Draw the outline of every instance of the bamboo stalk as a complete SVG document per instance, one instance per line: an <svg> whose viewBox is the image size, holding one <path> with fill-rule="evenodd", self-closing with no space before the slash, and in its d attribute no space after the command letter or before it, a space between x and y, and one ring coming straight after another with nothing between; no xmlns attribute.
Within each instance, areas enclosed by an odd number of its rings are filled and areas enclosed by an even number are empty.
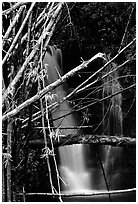
<svg viewBox="0 0 138 204"><path fill-rule="evenodd" d="M13 121L12 119L8 119L7 124L7 155L9 155L8 159L7 160L7 167L6 165L7 171L7 178L6 176L7 182L7 202L11 202L12 200L12 179L11 181L12 177L11 172L12 167L11 163L12 151L12 143L13 127ZM14 106L14 102L12 97L11 100L12 100L11 105L8 99L6 102L6 108L8 111L11 107L12 110ZM13 76L11 73L10 77L10 81L12 81ZM11 68L14 69L14 67Z"/></svg>
<svg viewBox="0 0 138 204"><path fill-rule="evenodd" d="M49 33L52 27L53 25L54 27L55 20L59 13L62 7L62 3L59 3L59 5L52 18L46 28L45 27L41 36L37 42L34 48L30 54L26 59L22 66L11 83L9 85L2 97L3 102L3 104L9 93L11 94L13 93L13 89L15 86L17 82L18 82L22 75L29 62L32 60L39 48L42 40L46 38L47 35L49 35L49 40L50 38L50 37ZM4 60L3 58L3 62L4 62L6 58L7 60L6 56ZM35 4L33 3L31 7Z"/></svg>
<svg viewBox="0 0 138 204"><path fill-rule="evenodd" d="M51 170L49 158L49 157L48 153L46 156L47 166L48 166L49 178L51 189L53 195L54 192L52 177ZM44 109L42 99L40 99L41 112L42 120L42 125L44 128L45 124L44 113ZM46 131L43 127L43 130L44 140L45 148L47 148L47 140L46 135ZM38 90L39 92L41 88L40 85L40 81L38 78Z"/></svg>
<svg viewBox="0 0 138 204"><path fill-rule="evenodd" d="M7 163L7 202L11 202L11 163L10 158ZM13 124L12 120L9 119L8 121L7 132L7 154L11 155L11 147L12 133L12 122Z"/></svg>
<svg viewBox="0 0 138 204"><path fill-rule="evenodd" d="M2 65L4 65L4 64L9 56L10 56L12 51L13 51L14 48L21 33L30 15L35 5L35 2L33 3L32 4L23 22L21 25L21 26L14 39L9 49L4 58L2 62Z"/></svg>
<svg viewBox="0 0 138 204"><path fill-rule="evenodd" d="M8 38L10 34L16 23L21 15L23 10L24 10L25 6L21 6L19 10L11 23L6 32L3 38L3 47L5 45L6 41Z"/></svg>
<svg viewBox="0 0 138 204"><path fill-rule="evenodd" d="M39 16L34 24L35 25L31 28L31 32L33 32L35 28L36 29L37 29L40 23L40 19L44 20L45 17L41 18L41 17L45 11L47 9L45 8L41 14ZM21 44L27 39L27 33L22 37ZM49 3L48 2L48 4L49 4ZM46 13L46 15L47 15L47 14Z"/></svg>
<svg viewBox="0 0 138 204"><path fill-rule="evenodd" d="M3 15L7 15L11 13L13 11L19 8L21 6L29 3L31 2L20 2L15 4L10 8L8 9L3 11L2 14Z"/></svg>
<svg viewBox="0 0 138 204"><path fill-rule="evenodd" d="M6 185L5 180L5 173L4 160L3 155L2 158L2 202L5 202L6 200L6 188L5 183Z"/></svg>
<svg viewBox="0 0 138 204"><path fill-rule="evenodd" d="M32 13L31 11L29 18L28 27L27 38L26 51L26 57L28 57L30 49L30 42L31 32L32 18Z"/></svg>
<svg viewBox="0 0 138 204"><path fill-rule="evenodd" d="M61 193L60 186L59 177L60 179L59 174L57 164L54 151L54 148L52 134L51 135L52 132L51 131L50 124L48 116L48 109L47 98L45 102L46 102L46 118L48 122L48 127L50 135L50 141L52 148L54 162L57 176L58 188L58 192ZM60 195L59 198L62 203L62 199Z"/></svg>
<svg viewBox="0 0 138 204"><path fill-rule="evenodd" d="M46 21L45 22L43 26L45 26L47 24L48 20L52 15L53 5L54 7L55 2L51 2L51 5L47 5L49 6L48 13L45 14L45 12L47 8L45 8L41 14L39 16L35 25L35 28L37 28L40 24L42 21Z"/></svg>

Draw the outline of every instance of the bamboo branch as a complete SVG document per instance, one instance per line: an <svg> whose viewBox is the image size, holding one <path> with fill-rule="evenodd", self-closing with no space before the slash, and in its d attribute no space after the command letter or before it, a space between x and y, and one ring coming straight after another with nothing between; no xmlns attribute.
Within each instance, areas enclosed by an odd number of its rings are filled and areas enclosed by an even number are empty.
<svg viewBox="0 0 138 204"><path fill-rule="evenodd" d="M3 38L3 45L4 47L5 43L9 36L11 32L19 18L22 12L25 7L26 6L21 6L19 10L11 23L11 24L8 28Z"/></svg>
<svg viewBox="0 0 138 204"><path fill-rule="evenodd" d="M30 49L30 42L31 32L32 18L32 12L31 12L29 17L28 26L27 38L26 51L26 59L28 57Z"/></svg>
<svg viewBox="0 0 138 204"><path fill-rule="evenodd" d="M31 28L31 32L33 32L35 28L36 30L41 22L42 21L40 20L46 20L44 19L49 16L50 11L47 13L46 12L46 16L43 17L42 18L42 19L41 18L42 15L43 16L43 13L46 11L46 7L42 13L41 13L36 21L34 26ZM25 34L24 35L21 40L21 45L27 38L27 33ZM50 9L51 9L51 5L49 9L49 6L50 5L48 2L47 9L51 10ZM53 5L53 4L52 3L52 5Z"/></svg>
<svg viewBox="0 0 138 204"><path fill-rule="evenodd" d="M35 5L35 2L33 3L32 4L23 22L21 25L21 26L14 39L9 49L4 58L2 62L2 65L4 65L4 63L5 63L7 59L10 55L14 48L21 33L30 15Z"/></svg>
<svg viewBox="0 0 138 204"><path fill-rule="evenodd" d="M59 135L59 141L55 140L53 140L54 147L64 146L68 145L79 144L102 145L109 145L119 147L136 147L136 138L126 137L120 136L116 136L98 135L87 134L89 135L84 134L86 135ZM30 140L29 143L30 147L39 147L44 146L44 140L42 139L38 139L34 140ZM47 140L48 144L49 146L50 144L50 139ZM20 143L22 144L23 142L21 141Z"/></svg>
<svg viewBox="0 0 138 204"><path fill-rule="evenodd" d="M43 11L39 16L37 20L35 25L35 29L39 26L42 21L46 21L45 22L43 26L45 26L46 25L49 18L52 14L53 10L53 5L54 7L55 2L51 2L51 6L50 3L49 5L50 1L47 6L48 7L43 10ZM48 9L48 12L46 13L45 14L46 10L47 9Z"/></svg>
<svg viewBox="0 0 138 204"><path fill-rule="evenodd" d="M3 95L2 99L2 103L4 103L4 102L10 92L11 95L13 91L13 86L14 88L17 82L18 82L22 75L25 69L31 60L32 60L39 48L42 40L46 38L47 35L51 36L50 35L49 33L51 29L54 24L55 20L59 13L62 7L62 3L59 3L59 5L53 16L51 20L46 28L45 27L41 36L37 42L34 48L30 54L26 59L22 66L11 83L10 83L8 87ZM5 56L5 59L3 59L4 62L6 58ZM35 3L31 4L34 5L34 4ZM51 37L47 38L50 39L50 38Z"/></svg>

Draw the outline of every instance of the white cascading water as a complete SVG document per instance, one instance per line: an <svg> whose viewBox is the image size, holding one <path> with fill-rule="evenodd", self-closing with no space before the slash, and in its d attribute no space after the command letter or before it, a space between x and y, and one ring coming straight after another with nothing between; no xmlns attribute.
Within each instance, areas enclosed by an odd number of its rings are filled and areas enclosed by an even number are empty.
<svg viewBox="0 0 138 204"><path fill-rule="evenodd" d="M103 118L104 116L103 125L103 133L104 135L113 136L117 135L118 136L122 136L123 134L122 121L123 118L121 104L122 106L122 94L120 93L110 98L112 99L104 102L103 103ZM105 165L105 172L107 176L108 182L110 186L110 190L113 189L117 188L117 184L120 176L117 172L121 165L120 163L121 161L122 148L120 147L116 148L118 147L107 146L106 148L105 146L105 157L104 161ZM103 74L104 75L109 73L109 72L113 72L103 79L103 98L110 95L114 95L116 93L121 91L121 87L119 82L118 79L119 78L118 71L111 71L114 70L118 67L115 63L110 63L112 64L108 65ZM107 61L111 59L107 56Z"/></svg>
<svg viewBox="0 0 138 204"><path fill-rule="evenodd" d="M60 163L59 172L60 170L60 175L63 180L61 187L62 191L82 191L82 189L89 189L91 188L90 181L90 176L88 172L85 164L84 153L84 145L78 144L74 144L76 145L64 146L63 146L59 148ZM50 50L46 53L43 64L48 64L48 82L49 84L55 81L61 76L63 75L62 72L62 55L60 50L55 48L54 46L49 46ZM75 114L73 114L53 121L53 126L60 130L59 135L64 135L74 134L79 131L68 129L69 126L78 126L77 120L75 118ZM71 111L71 107L67 101L64 101L58 108L54 109L51 113L53 119L59 118L60 117L70 112ZM65 85L60 85L60 86L53 90L52 93L56 95L55 97L55 101L53 99L52 103L61 99L63 99L66 95Z"/></svg>
<svg viewBox="0 0 138 204"><path fill-rule="evenodd" d="M61 190L64 191L80 192L82 191L84 192L88 190L110 190L114 188L116 184L117 176L115 169L116 162L119 158L122 151L120 147L117 151L115 147L107 146L101 148L101 159L107 179L107 184L106 184L101 167L97 165L98 161L96 159L96 166L86 167L84 152L86 150L85 148L89 149L89 145L74 144L76 145L64 146L60 147L59 149L60 163L59 167L60 175L63 180L61 183ZM103 125L103 134L108 135L122 135L122 114L121 103L122 101L120 93L112 98L110 102L103 102L103 114L104 118ZM78 132L77 130L66 129L70 126L77 126L79 125L76 118L74 114L58 119L56 119L70 112L71 108L68 101L64 101L58 108L53 110L51 113L52 118L55 119L53 122L54 127L60 130L59 135L65 135L74 134ZM48 64L48 82L49 84L57 80L62 74L62 55L60 50L53 46L49 46L49 51L46 53L43 64ZM103 79L103 97L113 94L120 91L120 85L117 79L118 75L117 72L113 72L113 73ZM62 99L66 96L66 92L65 85L61 85L52 91L52 94L56 94L55 101ZM103 75L115 68L113 63L112 66L109 65L103 74ZM87 155L87 160L95 160L95 158L91 158L90 154ZM108 183L110 185L110 189L106 187ZM55 102L53 100L51 103Z"/></svg>

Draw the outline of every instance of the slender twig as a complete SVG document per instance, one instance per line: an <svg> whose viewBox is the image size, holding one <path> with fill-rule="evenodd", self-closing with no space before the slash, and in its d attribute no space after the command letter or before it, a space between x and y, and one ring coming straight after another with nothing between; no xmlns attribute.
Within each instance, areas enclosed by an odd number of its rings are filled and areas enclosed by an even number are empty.
<svg viewBox="0 0 138 204"><path fill-rule="evenodd" d="M116 194L120 194L132 192L136 192L136 188L133 188L129 189L119 190L103 191L90 191L86 192L88 191L82 193L76 192L78 193L73 192L75 193L70 192L72 193L68 192L69 193L62 193L58 195L55 193L54 195L50 193L26 193L26 195L30 196L35 195L39 195L54 196L59 196L59 195L64 197L77 196L85 196L83 197L88 196L92 196L101 195ZM22 195L22 193L19 193L19 195Z"/></svg>
<svg viewBox="0 0 138 204"><path fill-rule="evenodd" d="M79 94L83 91L87 90L91 90L89 89L88 88L93 85L99 81L100 81L111 74L116 71L130 61L131 60L128 60L126 61L122 64L116 68L110 71L104 75L102 77L98 78L94 81L82 88L76 91L76 93L74 91L73 95L72 95L72 91L71 94L71 96L69 96L70 94L64 97L60 102L55 102L57 103L53 104L53 107L48 107L53 109L58 108L56 107L60 105L69 98L74 95L74 94ZM101 86L98 86L98 89L95 89L95 87L93 87L94 91L89 93L85 98L92 94L96 93L97 92L101 89L103 88L103 83ZM126 77L127 75L125 76L118 77L114 78L117 80L121 78ZM114 79L111 80L106 83L104 83L104 86L105 85L113 81ZM73 107L74 108L79 105L82 100L78 103L78 104ZM129 75L129 77L133 76L135 75ZM94 98L95 101L98 101L96 100L98 99ZM87 81L89 79L88 77Z"/></svg>
<svg viewBox="0 0 138 204"><path fill-rule="evenodd" d="M85 90L89 87L93 85L99 81L110 75L112 73L116 71L122 67L123 66L127 64L130 60L126 60L124 63L118 66L116 66L118 67L110 71L104 75L100 78L98 78L94 81L82 88L77 91L76 94L80 93Z"/></svg>
<svg viewBox="0 0 138 204"><path fill-rule="evenodd" d="M135 87L137 85L135 83L133 84L132 85L117 92L113 94L107 96L101 99L98 99L98 100L91 103L87 105L77 109L78 110L73 110L68 113L57 118L53 119L53 121L57 120L61 118L63 118L69 115L75 113L73 112L78 112L79 111L87 108L91 106L97 104L95 103L100 103L104 101L105 100L107 100L113 97L114 97L114 96L126 91Z"/></svg>
<svg viewBox="0 0 138 204"><path fill-rule="evenodd" d="M85 126L80 126L82 127L78 126L73 126L63 127L59 127L59 129L81 129L79 128L83 129L88 128L92 128L95 126L93 125L87 125ZM55 127L51 126L51 129L55 129L54 130L58 128L58 127L53 126ZM43 127L35 127L35 129L42 129ZM48 129L48 127L44 127L46 129Z"/></svg>
<svg viewBox="0 0 138 204"><path fill-rule="evenodd" d="M133 4L132 7L131 12L129 16L129 17L125 30L124 34L122 38L122 39L118 52L120 51L123 45L124 41L128 28L131 18L133 11L135 7L135 4Z"/></svg>
<svg viewBox="0 0 138 204"><path fill-rule="evenodd" d="M102 171L105 182L108 193L110 191L108 182L106 176L105 170L102 162L100 156L98 147L96 150L97 152L99 161ZM110 193L108 194L110 202L112 202L112 201Z"/></svg>
<svg viewBox="0 0 138 204"><path fill-rule="evenodd" d="M112 59L108 61L105 65L95 72L86 80L75 89L67 96L69 97L65 99L68 99L81 87L91 79L95 76L101 72L110 64L112 63L110 62L112 62L123 52L136 41L136 38L134 38L130 43L121 50L120 51L120 52L115 55Z"/></svg>
<svg viewBox="0 0 138 204"><path fill-rule="evenodd" d="M136 99L136 96L135 96L128 110L127 109L127 113L123 116L123 121L124 119L129 113L133 106Z"/></svg>

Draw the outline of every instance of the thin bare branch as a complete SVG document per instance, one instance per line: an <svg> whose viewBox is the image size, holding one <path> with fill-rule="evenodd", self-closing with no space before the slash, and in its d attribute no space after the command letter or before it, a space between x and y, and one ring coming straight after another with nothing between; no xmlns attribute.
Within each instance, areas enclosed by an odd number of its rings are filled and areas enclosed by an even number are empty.
<svg viewBox="0 0 138 204"><path fill-rule="evenodd" d="M133 41L132 41L125 47L121 50L120 51L117 55L116 55L110 60L102 67L91 75L90 77L81 84L68 95L69 96L64 99L66 100L73 96L74 94L75 93L76 93L78 89L79 89L91 79L96 75L100 73L102 71L110 64L112 63L110 62L112 62L123 52L136 41L136 38L134 38Z"/></svg>
<svg viewBox="0 0 138 204"><path fill-rule="evenodd" d="M69 115L75 113L73 112L77 112L87 108L98 103L100 103L113 97L114 97L114 96L126 91L135 87L136 85L137 84L132 84L132 85L117 92L113 94L107 96L101 99L97 99L97 100L87 105L77 109L77 110L70 111L70 112L57 118L53 119L54 120L52 121L57 120L61 118L63 118Z"/></svg>
<svg viewBox="0 0 138 204"><path fill-rule="evenodd" d="M50 193L27 193L25 194L29 196L36 195L40 195L53 196L51 195L56 196L61 196L66 197L77 196L81 197L81 196L85 197L86 196L91 196L100 195L98 196L102 195L115 194L120 194L132 192L136 192L136 188L131 188L133 189L116 190L106 191L90 191L82 193L71 193L73 192L64 193L58 194L60 195L54 194L54 195ZM19 193L19 195L22 195L22 193Z"/></svg>
<svg viewBox="0 0 138 204"><path fill-rule="evenodd" d="M123 45L124 41L128 28L132 14L135 7L135 4L132 5L131 13L130 13L128 21L125 29L124 34L122 38L122 39L118 52L120 51Z"/></svg>

